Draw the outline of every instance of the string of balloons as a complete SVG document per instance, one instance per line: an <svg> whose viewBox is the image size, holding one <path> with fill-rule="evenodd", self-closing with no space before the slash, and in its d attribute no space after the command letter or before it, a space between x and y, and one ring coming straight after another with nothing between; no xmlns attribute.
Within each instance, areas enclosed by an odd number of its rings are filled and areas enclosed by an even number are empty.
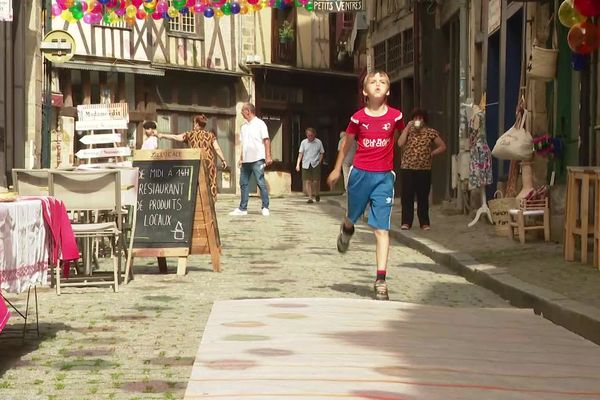
<svg viewBox="0 0 600 400"><path fill-rule="evenodd" d="M59 16L64 20L72 23L82 21L89 24L115 24L121 22L133 24L138 20L142 20L150 18L154 20L170 20L176 18L180 15L197 14L209 18L227 15L246 14L250 12L257 12L266 7L283 9L294 6L304 8L309 11L314 11L314 5L313 0L170 0L54 0L50 11L55 18Z"/></svg>
<svg viewBox="0 0 600 400"><path fill-rule="evenodd" d="M588 55L600 46L600 30L597 24L593 23L589 18L600 15L600 0L565 0L559 8L558 13L559 20L565 27L570 28L567 37L567 41L570 48L574 53L581 55Z"/></svg>

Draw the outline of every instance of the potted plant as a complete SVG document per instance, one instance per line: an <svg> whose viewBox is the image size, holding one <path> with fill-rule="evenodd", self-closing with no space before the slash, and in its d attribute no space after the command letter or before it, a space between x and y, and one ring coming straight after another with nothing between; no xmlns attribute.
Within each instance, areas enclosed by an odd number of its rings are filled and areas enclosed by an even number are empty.
<svg viewBox="0 0 600 400"><path fill-rule="evenodd" d="M286 43L291 42L293 41L295 37L294 36L295 34L293 25L288 21L286 19L279 28L278 32L279 34L279 38L281 43Z"/></svg>

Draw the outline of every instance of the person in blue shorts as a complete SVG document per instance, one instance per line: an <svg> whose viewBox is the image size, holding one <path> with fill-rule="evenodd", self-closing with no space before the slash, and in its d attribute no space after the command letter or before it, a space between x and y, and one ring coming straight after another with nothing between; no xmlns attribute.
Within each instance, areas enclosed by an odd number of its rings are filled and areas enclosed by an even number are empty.
<svg viewBox="0 0 600 400"><path fill-rule="evenodd" d="M347 128L344 142L338 154L335 166L328 178L328 185L333 186L340 177L343 161L348 152L356 141L356 152L348 180L347 194L348 199L347 214L341 226L337 241L337 248L340 253L345 253L349 246L350 240L354 232L354 226L369 204L368 225L373 228L376 239L376 256L377 272L374 286L376 299L383 300L389 299L386 281L387 262L389 250L389 234L392 208L394 200L394 184L395 178L393 160L395 135L404 129L403 115L401 111L387 105L387 99L389 95L390 83L388 75L384 72L375 71L367 74L363 82L363 94L366 98L366 106L355 113L351 118Z"/></svg>

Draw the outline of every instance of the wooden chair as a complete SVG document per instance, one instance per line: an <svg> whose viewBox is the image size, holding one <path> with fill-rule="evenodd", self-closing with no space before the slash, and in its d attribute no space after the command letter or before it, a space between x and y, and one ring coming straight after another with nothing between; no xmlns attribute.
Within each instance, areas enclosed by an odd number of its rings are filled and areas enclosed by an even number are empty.
<svg viewBox="0 0 600 400"><path fill-rule="evenodd" d="M91 268L87 271L88 275L71 279L67 282L61 284L61 273L60 268L56 268L56 290L59 295L61 286L83 286L112 285L116 293L118 290L121 268L122 244L121 236L122 228L121 182L119 170L64 171L54 170L49 171L49 194L64 202L66 208L73 216L72 226L75 237L82 239L85 243L84 248L91 249L91 243L93 239L106 237L110 239L114 270L112 280L103 280L100 276L91 278ZM89 223L89 219L79 218L83 215L88 217L92 211L100 212L105 211L106 221ZM84 264L89 265L90 251L83 251Z"/></svg>
<svg viewBox="0 0 600 400"><path fill-rule="evenodd" d="M49 186L48 181L49 177L47 169L15 169L12 170L12 177L14 189L20 196L47 196L49 191Z"/></svg>
<svg viewBox="0 0 600 400"><path fill-rule="evenodd" d="M133 280L133 272L131 268L131 264L133 261L132 255L133 237L135 233L134 227L136 222L137 204L138 179L139 173L139 168L135 167L131 168L119 168L121 179L121 205L128 208L126 216L124 216L123 227L122 225L123 239L128 238L129 242L125 248L125 241L123 243L126 255L126 261L124 282L127 284L131 278Z"/></svg>
<svg viewBox="0 0 600 400"><path fill-rule="evenodd" d="M532 230L543 230L545 243L550 241L550 215L548 201L548 197L541 199L529 200L523 199L520 204L519 208L509 210L510 222L510 237L513 239L516 231L522 244L525 244L525 232Z"/></svg>

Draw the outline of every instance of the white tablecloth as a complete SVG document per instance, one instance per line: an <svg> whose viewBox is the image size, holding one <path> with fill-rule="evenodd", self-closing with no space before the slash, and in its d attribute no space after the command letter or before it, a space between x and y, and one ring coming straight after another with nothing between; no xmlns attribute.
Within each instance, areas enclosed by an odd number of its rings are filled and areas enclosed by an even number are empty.
<svg viewBox="0 0 600 400"><path fill-rule="evenodd" d="M50 240L44 222L41 200L20 200L13 202L0 202L0 291L19 294L34 285L46 283L50 250L49 244Z"/></svg>

